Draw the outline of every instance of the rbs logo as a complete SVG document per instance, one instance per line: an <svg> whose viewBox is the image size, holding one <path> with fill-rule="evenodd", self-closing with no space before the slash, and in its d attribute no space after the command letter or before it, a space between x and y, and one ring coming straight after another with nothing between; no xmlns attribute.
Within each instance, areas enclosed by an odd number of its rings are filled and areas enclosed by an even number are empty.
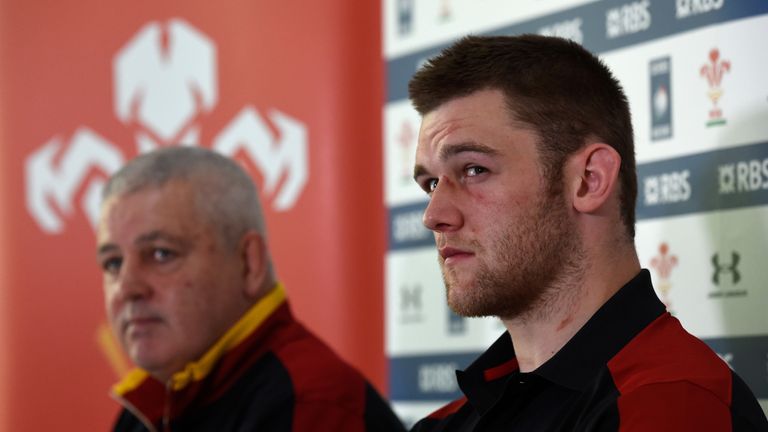
<svg viewBox="0 0 768 432"><path fill-rule="evenodd" d="M166 24L148 23L116 55L113 62L114 115L134 136L138 153L176 144L199 145L202 118L217 105L219 96L215 45L211 40L183 20L173 19ZM125 157L116 146L89 126L81 125L68 140L56 135L27 158L25 164L26 203L28 211L45 233L60 233L78 205L93 227L97 218L100 195L104 182L103 177L111 174L123 164ZM247 105L213 138L212 149L228 156L241 154L250 159L261 172L264 180L263 193L277 212L291 209L301 194L308 178L308 150L306 125L278 110L271 110L266 121L255 107Z"/></svg>

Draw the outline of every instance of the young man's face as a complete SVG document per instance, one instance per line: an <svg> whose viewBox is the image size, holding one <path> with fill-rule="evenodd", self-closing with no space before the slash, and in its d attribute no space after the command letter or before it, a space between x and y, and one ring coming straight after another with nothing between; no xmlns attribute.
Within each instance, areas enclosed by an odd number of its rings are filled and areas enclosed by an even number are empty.
<svg viewBox="0 0 768 432"><path fill-rule="evenodd" d="M196 360L244 313L243 266L235 250L224 246L211 223L202 216L194 200L194 189L187 183L172 181L158 188L150 188L108 199L103 205L97 234L99 262L103 269L103 283L107 314L116 335L132 361L160 380L166 380L190 361Z"/></svg>
<svg viewBox="0 0 768 432"><path fill-rule="evenodd" d="M434 232L441 267L447 290L448 303L457 313L467 316L495 315L504 318L514 318L536 306L564 262L578 249L574 243L576 234L563 196L547 196L547 181L562 181L542 178L536 146L537 136L532 130L514 122L500 90L483 90L447 102L424 116L420 131L416 157L415 180L431 197L424 214L424 224Z"/></svg>

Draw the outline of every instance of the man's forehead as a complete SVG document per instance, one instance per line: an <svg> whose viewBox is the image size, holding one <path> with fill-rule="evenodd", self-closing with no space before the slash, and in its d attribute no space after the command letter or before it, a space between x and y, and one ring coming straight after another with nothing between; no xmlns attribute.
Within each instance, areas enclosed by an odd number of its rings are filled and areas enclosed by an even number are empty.
<svg viewBox="0 0 768 432"><path fill-rule="evenodd" d="M97 240L102 241L117 234L115 230L126 230L136 236L154 233L155 238L160 233L168 233L168 235L200 222L200 216L197 209L194 191L185 184L173 185L167 183L161 186L144 188L129 192L108 197L102 202L97 227Z"/></svg>
<svg viewBox="0 0 768 432"><path fill-rule="evenodd" d="M162 229L150 229L138 233L130 239L132 244L137 245L153 243L158 241L162 241L176 243L181 243L185 242L184 238ZM107 238L104 242L99 242L99 252L103 249L108 249L117 246Z"/></svg>
<svg viewBox="0 0 768 432"><path fill-rule="evenodd" d="M490 121L502 123L509 123L513 117L508 107L505 96L501 90L495 89L484 89L450 99L423 115L420 130L420 137L432 137L446 127L450 128L462 125L485 121Z"/></svg>
<svg viewBox="0 0 768 432"><path fill-rule="evenodd" d="M159 242L175 245L179 247L188 246L194 243L198 237L203 233L199 230L186 230L182 227L176 226L171 227L165 226L154 226L150 225L137 232L129 232L127 237L122 238L105 229L97 237L97 252L100 253L125 247L141 247L158 243Z"/></svg>
<svg viewBox="0 0 768 432"><path fill-rule="evenodd" d="M476 112L467 104L462 99L450 101L425 114L422 118L420 132L422 135L431 136L447 126L469 121L476 118Z"/></svg>
<svg viewBox="0 0 768 432"><path fill-rule="evenodd" d="M107 197L102 201L101 208L101 213L103 217L115 207L131 206L139 206L145 203L153 203L150 205L159 205L163 203L168 203L172 205L178 205L194 202L195 193L198 188L195 184L184 179L174 179L158 184L148 184L141 187L120 192Z"/></svg>

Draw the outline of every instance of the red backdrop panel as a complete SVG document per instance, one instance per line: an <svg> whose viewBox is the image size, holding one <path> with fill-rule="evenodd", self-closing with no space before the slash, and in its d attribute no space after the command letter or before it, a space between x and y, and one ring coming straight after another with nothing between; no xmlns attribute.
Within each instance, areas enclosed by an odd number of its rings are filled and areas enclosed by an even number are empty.
<svg viewBox="0 0 768 432"><path fill-rule="evenodd" d="M107 173L118 163L138 155L141 143L164 145L178 139L210 147L247 111L253 114L230 142L255 144L262 149L236 152L261 186L274 179L273 189L264 192L271 247L280 279L284 282L297 315L384 390L384 371L382 298L385 215L381 193L380 112L383 94L378 2L335 0L322 2L184 1L147 2L86 0L75 2L0 0L0 224L0 342L4 343L0 360L0 430L105 430L118 409L106 394L119 366L99 330L105 320L88 199ZM276 157L288 134L303 130L291 142L305 144L306 161L276 174L262 152ZM306 181L288 193L297 170L307 173ZM121 70L120 61L130 62L132 52L145 62ZM144 49L138 37L159 30ZM29 167L35 160L48 162L36 170ZM203 73L189 65L199 64Z"/></svg>

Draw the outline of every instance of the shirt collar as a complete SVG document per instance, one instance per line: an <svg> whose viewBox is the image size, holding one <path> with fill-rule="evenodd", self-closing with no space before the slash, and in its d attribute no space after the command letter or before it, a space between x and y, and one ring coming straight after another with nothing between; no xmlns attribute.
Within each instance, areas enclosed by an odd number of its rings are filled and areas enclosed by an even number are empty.
<svg viewBox="0 0 768 432"><path fill-rule="evenodd" d="M482 414L489 409L502 393L508 376L513 372L519 370L511 339L508 333L504 332L489 348L468 367L463 371L456 371L459 387L473 406Z"/></svg>
<svg viewBox="0 0 768 432"><path fill-rule="evenodd" d="M578 390L588 385L607 363L612 358L640 332L653 321L665 312L665 307L654 292L648 270L643 269L606 302L570 340L549 360L533 372L557 384Z"/></svg>
<svg viewBox="0 0 768 432"><path fill-rule="evenodd" d="M631 339L656 318L665 312L665 308L653 290L649 272L643 269L606 302L572 338L547 362L531 373L542 377L556 384L577 390L584 388L615 354L625 346ZM459 386L472 404L481 414L488 410L502 394L510 374L519 371L510 335L505 332L479 357L465 371L456 371Z"/></svg>

